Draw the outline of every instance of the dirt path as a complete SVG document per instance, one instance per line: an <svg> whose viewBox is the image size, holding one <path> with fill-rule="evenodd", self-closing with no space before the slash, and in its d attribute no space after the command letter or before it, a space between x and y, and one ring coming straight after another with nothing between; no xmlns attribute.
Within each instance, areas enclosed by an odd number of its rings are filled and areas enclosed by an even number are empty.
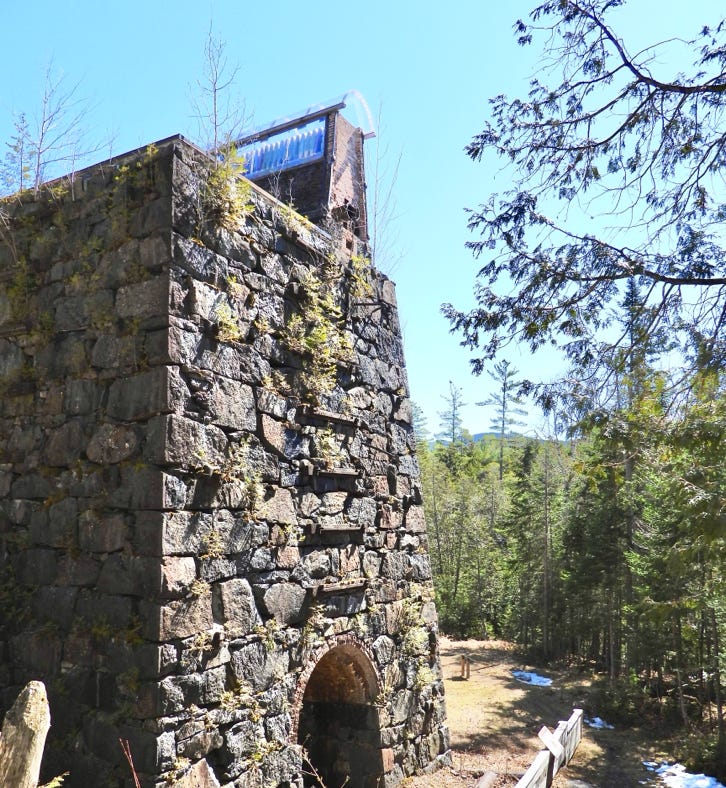
<svg viewBox="0 0 726 788"><path fill-rule="evenodd" d="M533 669L521 662L511 644L499 641L453 641L441 638L441 653L454 767L429 776L413 778L405 782L408 788L472 788L483 774L494 771L498 776L492 787L514 786L542 746L536 734L543 724L553 729L559 720L568 719L574 707L585 709L586 714L598 714L589 704L590 679L588 675L559 671L545 671L554 680L551 687L533 686L514 680L511 669ZM601 788L645 785L649 775L642 765L643 760L656 760L661 754L652 743L652 733L638 729L618 730L595 730L585 727L582 741L570 766L561 772L553 784L559 788ZM460 658L463 653L471 658L471 675L468 681L460 679Z"/></svg>

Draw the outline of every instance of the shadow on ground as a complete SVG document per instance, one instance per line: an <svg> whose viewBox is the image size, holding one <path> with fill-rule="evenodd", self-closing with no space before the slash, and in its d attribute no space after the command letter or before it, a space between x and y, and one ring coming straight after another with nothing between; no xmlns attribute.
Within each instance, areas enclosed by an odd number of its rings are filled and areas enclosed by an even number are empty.
<svg viewBox="0 0 726 788"><path fill-rule="evenodd" d="M499 641L451 641L442 637L441 653L454 764L451 780L440 774L431 782L415 780L411 784L412 788L428 786L473 786L478 776L488 771L499 773L498 787L514 785L543 746L537 735L543 724L553 731L558 721L568 719L574 708L583 708L587 715L598 714L598 709L592 708L591 675L574 670L537 670L553 679L551 687L535 686L515 680L511 673L513 669L533 670L510 644ZM650 776L641 763L663 757L654 740L655 732L642 728L595 730L585 727L581 744L570 766L559 774L554 784L560 788L626 786L644 785ZM470 658L470 679L461 678L460 661L462 655Z"/></svg>

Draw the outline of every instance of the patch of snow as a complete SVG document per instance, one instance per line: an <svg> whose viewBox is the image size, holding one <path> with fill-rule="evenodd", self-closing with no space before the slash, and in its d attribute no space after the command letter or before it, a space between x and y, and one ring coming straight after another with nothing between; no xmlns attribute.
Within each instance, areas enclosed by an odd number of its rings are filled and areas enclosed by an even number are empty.
<svg viewBox="0 0 726 788"><path fill-rule="evenodd" d="M592 718L584 718L585 724L592 728L599 729L614 729L614 725L610 724L606 722L601 718L596 716Z"/></svg>
<svg viewBox="0 0 726 788"><path fill-rule="evenodd" d="M646 769L659 775L662 779L664 784L670 788L726 788L722 783L718 782L715 778L700 774L695 775L687 772L684 766L678 763L672 764L664 763L660 765L654 762L642 762Z"/></svg>
<svg viewBox="0 0 726 788"><path fill-rule="evenodd" d="M550 686L552 683L552 679L547 677L541 676L534 672L518 670L512 670L512 673L515 679L519 681L537 686Z"/></svg>

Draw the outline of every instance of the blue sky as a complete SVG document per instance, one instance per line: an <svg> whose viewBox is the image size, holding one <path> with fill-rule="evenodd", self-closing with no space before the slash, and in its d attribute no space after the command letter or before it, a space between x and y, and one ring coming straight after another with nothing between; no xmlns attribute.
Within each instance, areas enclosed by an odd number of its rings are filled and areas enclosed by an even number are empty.
<svg viewBox="0 0 726 788"><path fill-rule="evenodd" d="M360 3L278 0L269 4L222 0L161 2L132 0L114 6L96 1L1 0L4 36L0 57L0 141L11 137L13 111L33 114L42 94L44 72L49 62L91 103L85 120L97 140L113 138L93 159L99 160L180 132L196 141L198 134L189 92L201 74L204 44L211 24L216 36L224 40L229 61L240 65L236 90L257 125L358 89L380 122L378 139L390 170L401 156L394 188L397 210L394 249L377 265L396 282L412 398L424 409L430 430L437 431L450 379L464 391L464 426L473 432L487 430L493 414L473 404L486 398L495 386L487 375L475 379L469 372L469 353L460 347L439 310L444 300L464 309L473 304L472 287L478 265L467 250L466 207L476 207L494 189L506 189L506 176L491 165L470 162L462 149L483 125L489 96L526 92L527 78L536 70L535 49L519 49L510 26L534 6L523 0L498 3L481 0L452 0L447 4L394 0ZM677 33L691 38L703 23L717 21L721 2L698 0L687 5L673 0L633 0L622 13L623 34L659 39ZM557 371L558 362L553 353L539 359L512 351L508 358L523 375L547 380ZM531 409L530 428L541 429L541 418ZM374 175L369 163L368 184L371 189Z"/></svg>

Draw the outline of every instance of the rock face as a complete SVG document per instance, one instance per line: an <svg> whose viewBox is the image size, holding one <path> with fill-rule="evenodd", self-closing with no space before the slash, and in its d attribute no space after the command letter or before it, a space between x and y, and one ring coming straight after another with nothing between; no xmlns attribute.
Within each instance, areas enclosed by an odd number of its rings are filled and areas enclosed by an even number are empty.
<svg viewBox="0 0 726 788"><path fill-rule="evenodd" d="M232 173L213 171L205 155L178 137L78 175L71 191L60 189L0 206L0 698L3 714L27 680L42 679L47 685L53 722L44 759L49 776L70 770L67 785L133 785L118 739L127 740L143 786L163 786L175 781L224 786L302 786L311 763L331 788L351 775L350 786L396 785L405 775L435 768L449 756L431 579L400 332L392 283L373 269L358 241L333 224L322 230Z"/></svg>

